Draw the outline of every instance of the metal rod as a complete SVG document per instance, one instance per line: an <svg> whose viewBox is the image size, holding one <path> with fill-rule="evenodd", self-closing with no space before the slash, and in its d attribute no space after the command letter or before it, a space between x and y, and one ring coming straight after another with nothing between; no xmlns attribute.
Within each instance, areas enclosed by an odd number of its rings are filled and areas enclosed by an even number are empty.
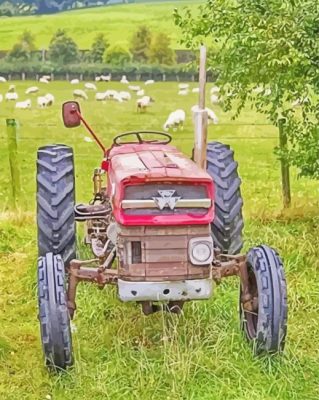
<svg viewBox="0 0 319 400"><path fill-rule="evenodd" d="M85 120L82 116L77 110L76 112L77 114L87 129L93 137L105 154L106 147L105 149L105 147L96 135L92 129Z"/></svg>

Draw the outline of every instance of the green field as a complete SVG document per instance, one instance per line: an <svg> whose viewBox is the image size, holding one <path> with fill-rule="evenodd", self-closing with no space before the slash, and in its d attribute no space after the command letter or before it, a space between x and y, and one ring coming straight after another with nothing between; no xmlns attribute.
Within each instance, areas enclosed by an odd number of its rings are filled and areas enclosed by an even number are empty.
<svg viewBox="0 0 319 400"><path fill-rule="evenodd" d="M35 44L38 49L47 48L52 37L58 28L65 29L73 38L81 49L86 49L90 48L97 33L104 33L110 44L121 42L128 45L132 34L140 24L149 26L152 32L165 32L170 34L173 48L182 48L178 42L180 38L180 34L173 21L172 14L175 7L181 7L188 6L194 9L203 1L180 0L173 2L164 2L121 5L78 10L49 15L30 16L26 17L0 18L0 50L9 50L18 40L19 35L25 30L30 30L35 36Z"/></svg>
<svg viewBox="0 0 319 400"><path fill-rule="evenodd" d="M56 96L56 105L47 109L15 110L12 104L0 103L0 380L0 400L43 399L49 394L53 400L95 399L229 400L317 400L319 395L319 359L317 333L319 329L319 239L319 202L318 183L307 179L297 179L296 170L291 171L293 202L291 210L281 212L280 167L271 149L277 144L277 131L259 115L246 108L239 120L233 121L216 106L216 112L220 118L220 124L209 128L209 140L218 139L233 146L239 165L244 203L246 249L256 244L266 243L278 249L284 259L288 283L289 313L287 346L284 355L254 358L248 345L240 333L238 321L238 283L234 277L215 288L215 297L208 301L187 304L181 317L158 313L148 317L143 316L138 305L118 303L114 287L101 291L93 286L80 286L78 293L78 309L74 322L76 329L74 340L76 364L67 374L49 375L43 365L37 317L36 278L35 174L36 147L49 143L65 143L74 147L75 155L78 203L90 201L92 190L92 171L100 162L102 155L95 143L88 143L83 139L88 135L82 127L70 131L63 127L60 116L61 102L70 98L74 87L67 82L55 82L42 88L42 94L49 92ZM177 108L184 108L188 114L184 131L172 132L173 144L190 155L193 135L190 108L197 100L196 95L177 96L177 83L168 82L146 87L148 93L155 98L155 104L144 114L137 114L134 100L121 104L112 102L96 103L91 92L89 101L82 103L82 111L106 143L110 144L113 136L119 132L141 128L161 129L168 113ZM19 122L18 140L22 183L22 196L19 212L10 212L10 180L5 125L5 118L16 118ZM24 90L35 82L15 82L21 100L25 99ZM124 88L119 82L98 83L99 90ZM4 94L8 85L1 85L0 93Z"/></svg>

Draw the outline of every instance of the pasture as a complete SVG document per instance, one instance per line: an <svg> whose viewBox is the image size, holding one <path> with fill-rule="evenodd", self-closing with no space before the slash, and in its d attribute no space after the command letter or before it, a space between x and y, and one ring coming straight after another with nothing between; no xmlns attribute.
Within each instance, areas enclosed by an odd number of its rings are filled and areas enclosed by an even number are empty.
<svg viewBox="0 0 319 400"><path fill-rule="evenodd" d="M232 145L239 164L244 202L245 232L245 249L257 244L266 243L276 248L284 259L287 277L289 310L288 335L285 353L281 356L254 358L249 347L240 333L238 319L238 281L232 278L217 287L212 300L187 304L182 316L157 313L148 317L143 316L138 305L119 303L113 287L101 291L93 286L80 285L77 298L78 308L74 322L74 343L76 363L66 374L49 375L43 365L37 316L36 279L35 173L36 150L39 146L49 143L65 143L75 148L77 202L88 202L92 197L92 169L99 165L102 155L98 147L84 138L90 135L81 127L71 130L64 129L61 119L61 103L71 98L74 87L67 82L55 82L41 86L40 95L51 92L57 101L51 108L43 109L36 108L36 98L22 94L33 82L9 82L15 84L21 100L31 98L33 102L31 110L16 110L13 103L0 102L0 388L0 398L5 400L32 399L72 400L77 399L122 399L209 400L220 399L271 400L316 400L319 395L319 359L317 333L319 329L319 261L318 219L319 201L318 183L307 179L297 179L297 171L291 170L291 180L293 200L291 210L282 213L279 164L273 153L273 148L278 142L276 129L268 124L261 115L245 109L239 120L234 121L217 106L211 106L220 118L220 124L209 126L209 140L219 140ZM190 155L193 141L193 130L190 109L197 101L197 95L177 96L177 81L148 85L145 92L155 98L155 103L145 113L137 114L134 93L130 102L120 103L109 101L103 103L94 101L94 92L89 93L89 101L81 101L82 113L108 146L113 136L124 131L149 128L161 130L168 114L175 109L182 108L188 113L184 130L172 132L174 145ZM10 180L5 125L5 118L15 118L19 121L18 140L22 186L22 193L19 211L10 211ZM126 90L124 85L117 82L98 82L99 92L108 88ZM0 84L0 93L4 94L10 84ZM100 9L85 11L100 14ZM81 246L82 253L88 251Z"/></svg>
<svg viewBox="0 0 319 400"><path fill-rule="evenodd" d="M1 18L0 30L1 46L1 50L10 50L24 30L30 30L35 37L35 45L38 49L47 48L52 37L57 29L66 29L67 33L73 38L81 49L86 49L90 48L97 33L104 33L110 44L122 42L127 46L133 33L139 25L147 25L153 33L168 32L172 41L172 48L179 48L183 47L179 44L180 34L178 29L175 25L171 16L175 7L180 7L187 6L195 10L197 6L202 1L179 0L177 1L167 1L155 3L147 3L123 5L119 5L76 10L50 15L40 15L23 17Z"/></svg>

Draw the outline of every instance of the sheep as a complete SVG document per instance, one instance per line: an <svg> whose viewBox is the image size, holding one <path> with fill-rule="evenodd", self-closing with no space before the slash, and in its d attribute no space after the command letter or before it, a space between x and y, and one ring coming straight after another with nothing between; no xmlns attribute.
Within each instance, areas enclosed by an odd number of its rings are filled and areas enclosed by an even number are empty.
<svg viewBox="0 0 319 400"><path fill-rule="evenodd" d="M129 88L128 89L132 91L137 92L141 90L140 87L141 86L135 86L131 85L127 87Z"/></svg>
<svg viewBox="0 0 319 400"><path fill-rule="evenodd" d="M188 94L188 89L182 89L178 91L178 95L183 95L184 96Z"/></svg>
<svg viewBox="0 0 319 400"><path fill-rule="evenodd" d="M15 108L20 109L26 109L31 108L31 100L29 99L26 100L21 102L17 102L15 105Z"/></svg>
<svg viewBox="0 0 319 400"><path fill-rule="evenodd" d="M119 95L122 99L122 100L127 101L131 99L131 94L129 92L125 91L121 91L120 90Z"/></svg>
<svg viewBox="0 0 319 400"><path fill-rule="evenodd" d="M107 74L109 75L101 75L100 78L102 81L107 82L111 81L111 74Z"/></svg>
<svg viewBox="0 0 319 400"><path fill-rule="evenodd" d="M40 83L48 84L49 82L49 80L44 77L41 77L39 80Z"/></svg>
<svg viewBox="0 0 319 400"><path fill-rule="evenodd" d="M154 83L156 82L154 80L150 79L151 80L147 80L145 81L145 85L155 84Z"/></svg>
<svg viewBox="0 0 319 400"><path fill-rule="evenodd" d="M32 87L27 88L25 92L25 94L34 94L38 92L39 90L40 89L36 86L32 86Z"/></svg>
<svg viewBox="0 0 319 400"><path fill-rule="evenodd" d="M220 92L220 88L217 86L213 86L210 91L211 94L219 93Z"/></svg>
<svg viewBox="0 0 319 400"><path fill-rule="evenodd" d="M129 82L126 77L126 75L123 75L120 81L120 83L127 84L129 84Z"/></svg>
<svg viewBox="0 0 319 400"><path fill-rule="evenodd" d="M163 127L164 130L167 131L172 127L175 132L178 126L182 131L185 120L186 114L184 110L180 109L178 109L170 113Z"/></svg>
<svg viewBox="0 0 319 400"><path fill-rule="evenodd" d="M116 96L117 92L118 91L112 90L108 90L104 93L106 94L106 98L108 99L112 99Z"/></svg>
<svg viewBox="0 0 319 400"><path fill-rule="evenodd" d="M144 96L145 93L143 89L136 92L137 97L138 96Z"/></svg>
<svg viewBox="0 0 319 400"><path fill-rule="evenodd" d="M15 85L10 85L8 91L10 93L16 92L15 91Z"/></svg>
<svg viewBox="0 0 319 400"><path fill-rule="evenodd" d="M106 92L97 92L95 95L95 100L100 101L105 101L107 99L107 95Z"/></svg>
<svg viewBox="0 0 319 400"><path fill-rule="evenodd" d="M70 82L70 84L75 85L75 84L79 84L80 83L79 79L72 79Z"/></svg>
<svg viewBox="0 0 319 400"><path fill-rule="evenodd" d="M7 82L6 78L2 76L0 76L0 83L4 83Z"/></svg>
<svg viewBox="0 0 319 400"><path fill-rule="evenodd" d="M19 97L17 93L16 92L10 93L12 92L9 92L5 94L5 100L8 101L14 101L18 100L18 96Z"/></svg>
<svg viewBox="0 0 319 400"><path fill-rule="evenodd" d="M88 82L84 84L85 88L85 89L90 90L94 90L96 91L97 89L95 84Z"/></svg>
<svg viewBox="0 0 319 400"><path fill-rule="evenodd" d="M88 100L88 97L84 90L78 89L77 89L73 91L73 97L76 99L77 98L85 100Z"/></svg>
<svg viewBox="0 0 319 400"><path fill-rule="evenodd" d="M141 98L137 99L137 111L146 111L147 107L149 107L154 100L154 99L149 96L144 96Z"/></svg>
<svg viewBox="0 0 319 400"><path fill-rule="evenodd" d="M208 119L208 123L218 124L219 121L218 118L214 112L214 111L207 107L205 109L206 113L207 111ZM199 111L200 110L198 105L195 105L191 107L191 111L193 116L193 122L195 125L195 113Z"/></svg>
<svg viewBox="0 0 319 400"><path fill-rule="evenodd" d="M52 94L49 93L44 96L47 100L46 106L52 106L54 104L55 98Z"/></svg>
<svg viewBox="0 0 319 400"><path fill-rule="evenodd" d="M116 92L113 97L113 100L115 100L122 103L123 101L123 100L119 93L117 92Z"/></svg>
<svg viewBox="0 0 319 400"><path fill-rule="evenodd" d="M218 95L214 94L212 94L210 98L212 104L219 104L220 101Z"/></svg>
<svg viewBox="0 0 319 400"><path fill-rule="evenodd" d="M199 93L199 89L200 88L196 87L192 89L192 93Z"/></svg>
<svg viewBox="0 0 319 400"><path fill-rule="evenodd" d="M97 82L101 81L101 77L100 76L96 76L95 79L96 83Z"/></svg>
<svg viewBox="0 0 319 400"><path fill-rule="evenodd" d="M47 101L46 97L42 96L38 96L40 97L37 97L37 105L41 108L42 108L46 107L47 103Z"/></svg>
<svg viewBox="0 0 319 400"><path fill-rule="evenodd" d="M186 90L187 89L188 91L189 85L190 84L182 83L178 85L178 88L181 90Z"/></svg>
<svg viewBox="0 0 319 400"><path fill-rule="evenodd" d="M43 75L42 78L46 79L48 81L52 80L51 79L51 75Z"/></svg>

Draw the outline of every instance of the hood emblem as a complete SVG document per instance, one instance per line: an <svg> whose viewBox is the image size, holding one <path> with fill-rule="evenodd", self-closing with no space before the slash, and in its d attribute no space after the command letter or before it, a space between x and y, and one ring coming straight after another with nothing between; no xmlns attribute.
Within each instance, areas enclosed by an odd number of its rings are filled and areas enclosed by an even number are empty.
<svg viewBox="0 0 319 400"><path fill-rule="evenodd" d="M155 202L160 210L162 210L166 207L169 207L173 211L177 203L181 198L182 197L177 196L173 197L174 193L175 195L176 190L158 190L159 197L152 197L152 198Z"/></svg>

